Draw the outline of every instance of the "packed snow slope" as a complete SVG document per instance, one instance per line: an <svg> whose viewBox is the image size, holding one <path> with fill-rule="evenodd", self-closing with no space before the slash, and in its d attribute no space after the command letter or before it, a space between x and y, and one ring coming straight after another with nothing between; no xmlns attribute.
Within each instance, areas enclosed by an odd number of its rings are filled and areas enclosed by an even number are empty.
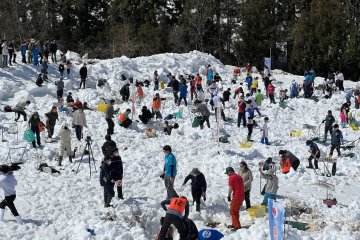
<svg viewBox="0 0 360 240"><path fill-rule="evenodd" d="M217 143L216 125L213 111L211 118L211 129L192 128L191 103L188 107L175 105L171 93L159 90L161 97L167 98L163 104L162 111L163 116L182 110L184 119L176 120L184 130L184 135L173 134L169 136L163 135L162 122L153 121L147 126L135 121L129 129L123 129L116 124L113 140L118 144L124 167L123 191L125 200L113 199L114 208L103 209L103 190L99 183L99 168L102 157L101 148L107 128L104 114L96 111L85 110L88 124L83 136L91 136L96 169L91 165L93 175L89 178L88 156L80 163L81 155L78 150L73 164L69 164L66 157L60 176L37 171L37 167L42 161L59 169L54 159L58 148L57 143L45 143L46 135L42 135L43 149L35 149L21 138L28 125L21 118L18 123L19 135L17 140L13 113L5 113L1 107L0 118L1 126L5 129L3 137L7 142L0 142L1 163L9 163L8 154L10 150L12 162L20 160L24 149L12 149L26 146L21 170L14 173L18 181L16 205L26 224L18 225L7 208L4 222L0 222L0 239L54 240L59 239L146 240L153 239L159 228L159 218L165 214L159 203L167 197L163 180L159 178L163 168L163 158L162 145L170 144L177 159L178 174L175 181L175 190L191 199L190 185L181 186L184 179L195 166L205 175L208 185L206 202L202 202L200 215L191 205L190 218L194 220L199 230L204 228L206 223L219 222L218 230L224 233L226 240L254 240L269 239L268 217L251 219L247 211L241 211L240 220L243 226L252 225L247 229L241 229L236 232L227 231L226 225L231 223L227 199L228 177L224 173L226 167L231 166L239 172L239 162L245 160L251 168L254 178L251 194L252 205L259 205L262 201L258 163L270 157L279 162L278 150L283 149L291 150L302 161L298 171L283 175L278 171L279 182L278 201L284 204L311 209L311 213L297 216L298 220L310 224L310 229L305 232L289 227L287 239L298 240L351 240L360 239L360 206L359 177L360 173L359 146L342 154L353 152L355 157L342 157L338 159L338 169L336 177L328 177L315 174L313 170L307 168L309 153L304 141L317 135L303 128L303 124L318 126L325 117L328 110L332 110L337 121L341 121L338 108L345 102L344 93L335 93L330 100L322 98L320 91L314 91L320 101L301 98L288 100L290 108L280 109L277 104L272 106L266 98L260 109L264 116L269 116L269 136L270 146L260 144L260 129L255 127L253 137L255 141L250 148L240 148L240 143L246 140L247 128L236 127L237 109L237 100L231 99L224 113L229 121L221 124L221 135L228 134L230 143ZM229 87L234 90L245 77L243 72L236 85L231 83L233 67L224 65L211 55L195 51L184 54L169 53L131 59L124 57L107 60L83 60L76 54L68 52L66 56L74 62L69 78L65 78L65 96L70 90L74 97L88 103L94 110L101 98L116 99L115 109L119 108L120 112L132 107L131 101L122 103L119 99L119 89L128 81L121 81L121 74L142 81L146 79L152 80L152 73L157 69L162 80L169 71L176 76L188 74L203 73L206 65L211 64L215 72L219 73L223 80L220 84L223 90ZM1 104L14 106L20 101L30 100L32 104L27 109L28 114L38 110L42 119L56 101L56 87L53 82L59 79L58 64L49 64L49 82L40 88L34 84L41 67L24 64L17 58L18 63L12 67L0 70L0 88ZM277 90L288 88L293 79L299 82L304 78L275 70L273 76ZM338 201L338 205L329 208L321 202L326 196L326 190L318 186L319 179L335 186L335 192L330 192ZM145 98L141 104L135 103L134 121L138 118L142 105L151 106L151 101L155 93L151 84L149 88L144 88ZM78 72L82 61L88 62L88 89L78 90L80 80ZM359 133L343 127L342 132L347 143L359 138ZM59 112L59 120L55 130L56 134L64 120L71 124L71 117ZM144 130L149 127L156 129L157 137L148 139ZM102 89L95 86L98 78L108 79L108 85ZM84 141L78 142L73 131L72 147L84 148ZM290 130L302 130L302 137L290 137ZM329 151L329 144L319 144L324 156ZM96 236L90 236L86 228L94 229ZM354 87L354 83L345 81L345 88ZM108 211L114 220L103 220ZM257 116L256 121L262 126L264 119ZM316 85L321 82L322 78L316 78ZM353 113L359 118L359 109ZM79 173L75 172L80 165ZM260 83L263 92L264 86Z"/></svg>

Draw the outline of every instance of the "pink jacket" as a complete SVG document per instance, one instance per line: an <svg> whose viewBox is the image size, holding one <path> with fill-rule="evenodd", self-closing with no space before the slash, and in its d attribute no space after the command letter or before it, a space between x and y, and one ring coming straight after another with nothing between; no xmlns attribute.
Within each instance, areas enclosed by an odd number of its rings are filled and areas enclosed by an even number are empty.
<svg viewBox="0 0 360 240"><path fill-rule="evenodd" d="M272 84L269 84L267 88L268 95L269 94L274 94L275 88Z"/></svg>
<svg viewBox="0 0 360 240"><path fill-rule="evenodd" d="M346 111L344 109L343 112L342 110L340 114L341 122L342 123L348 122L347 121Z"/></svg>

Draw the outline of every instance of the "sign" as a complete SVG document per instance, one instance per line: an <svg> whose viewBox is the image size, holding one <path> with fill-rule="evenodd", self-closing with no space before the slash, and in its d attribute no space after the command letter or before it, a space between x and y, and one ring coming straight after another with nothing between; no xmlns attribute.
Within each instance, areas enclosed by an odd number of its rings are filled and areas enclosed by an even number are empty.
<svg viewBox="0 0 360 240"><path fill-rule="evenodd" d="M268 212L269 220L270 236L271 240L283 240L284 238L284 231L285 211L285 207L282 205L274 201L273 199L269 199L268 204Z"/></svg>
<svg viewBox="0 0 360 240"><path fill-rule="evenodd" d="M271 61L272 63L271 58L266 58L265 56L264 61L264 65L268 67L269 71L271 70Z"/></svg>

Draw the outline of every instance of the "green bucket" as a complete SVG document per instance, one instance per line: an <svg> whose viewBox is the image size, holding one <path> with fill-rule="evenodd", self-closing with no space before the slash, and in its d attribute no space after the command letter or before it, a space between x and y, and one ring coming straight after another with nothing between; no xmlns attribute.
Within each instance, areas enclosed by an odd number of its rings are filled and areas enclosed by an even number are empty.
<svg viewBox="0 0 360 240"><path fill-rule="evenodd" d="M24 133L23 138L25 141L30 143L34 141L35 140L35 136L33 132L29 129L27 129Z"/></svg>
<svg viewBox="0 0 360 240"><path fill-rule="evenodd" d="M177 119L182 119L183 117L183 112L176 112L171 115L175 116L173 117Z"/></svg>
<svg viewBox="0 0 360 240"><path fill-rule="evenodd" d="M195 128L199 127L200 126L200 122L202 118L201 116L196 116L193 121L192 123L192 127Z"/></svg>

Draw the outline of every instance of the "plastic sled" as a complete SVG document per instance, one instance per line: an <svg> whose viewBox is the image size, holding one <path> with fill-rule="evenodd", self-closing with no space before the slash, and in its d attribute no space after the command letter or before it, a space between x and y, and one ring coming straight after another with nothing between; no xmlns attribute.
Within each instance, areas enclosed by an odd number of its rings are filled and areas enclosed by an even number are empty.
<svg viewBox="0 0 360 240"><path fill-rule="evenodd" d="M293 137L301 137L302 135L302 131L298 130L291 130L290 132L290 136Z"/></svg>
<svg viewBox="0 0 360 240"><path fill-rule="evenodd" d="M285 223L293 227L294 228L299 229L297 230L305 231L310 228L307 223L300 222L294 221L286 221Z"/></svg>
<svg viewBox="0 0 360 240"><path fill-rule="evenodd" d="M24 133L23 138L25 141L30 143L34 141L35 140L35 136L33 132L29 129L27 129Z"/></svg>
<svg viewBox="0 0 360 240"><path fill-rule="evenodd" d="M177 119L182 119L183 117L183 112L174 112L172 115Z"/></svg>
<svg viewBox="0 0 360 240"><path fill-rule="evenodd" d="M106 110L107 104L105 104L101 103L97 105L97 111L100 112L104 112L105 114Z"/></svg>
<svg viewBox="0 0 360 240"><path fill-rule="evenodd" d="M248 212L251 218L261 218L265 216L266 214L266 206L262 205L258 205L260 206L252 206L252 207L247 209Z"/></svg>
<svg viewBox="0 0 360 240"><path fill-rule="evenodd" d="M252 146L252 142L241 142L240 144L240 148L251 148Z"/></svg>
<svg viewBox="0 0 360 240"><path fill-rule="evenodd" d="M359 128L355 122L351 122L350 124L350 128L354 131L358 131L359 129Z"/></svg>

